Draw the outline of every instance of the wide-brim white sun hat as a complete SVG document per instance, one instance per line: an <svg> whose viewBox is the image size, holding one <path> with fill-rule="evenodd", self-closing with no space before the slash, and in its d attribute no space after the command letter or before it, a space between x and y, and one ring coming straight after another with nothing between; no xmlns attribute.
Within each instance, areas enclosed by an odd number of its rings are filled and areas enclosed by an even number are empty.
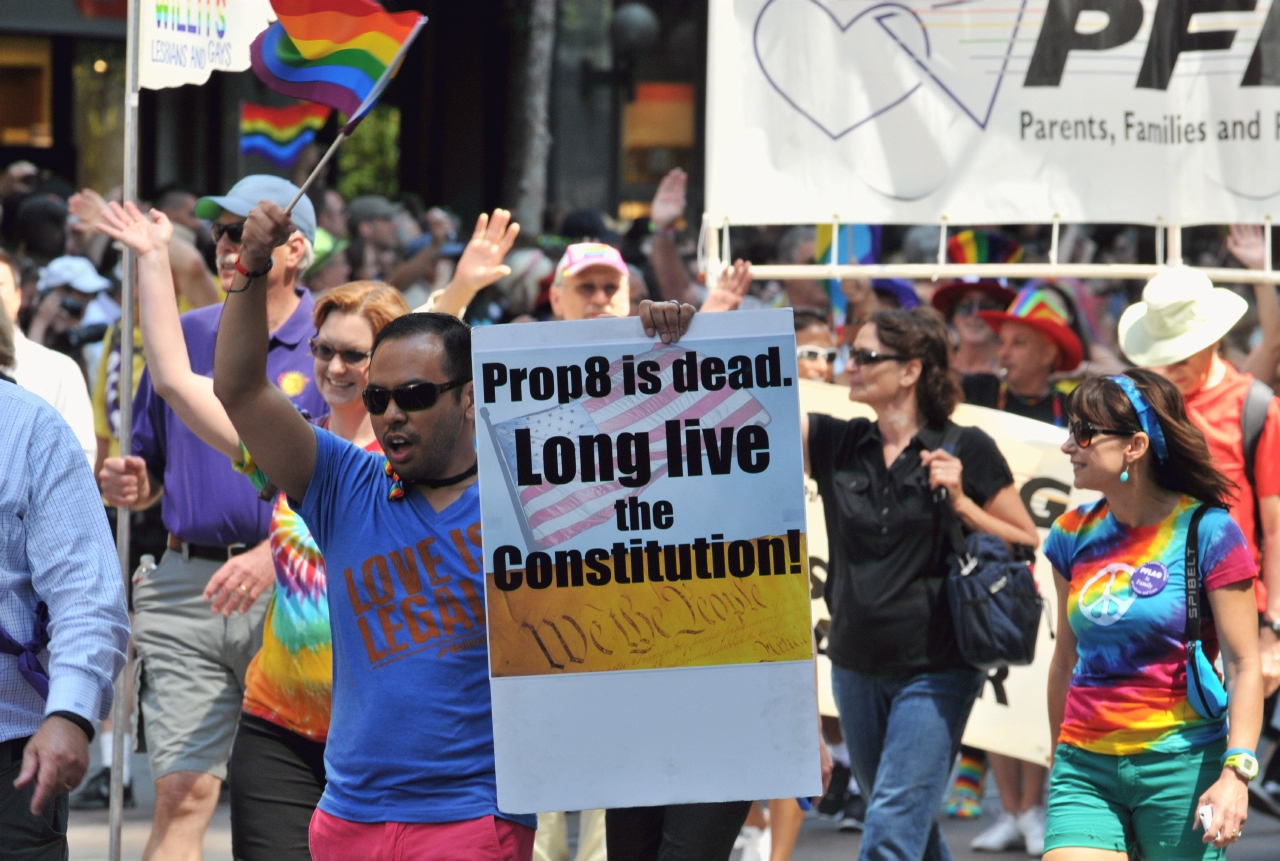
<svg viewBox="0 0 1280 861"><path fill-rule="evenodd" d="M1118 325L1119 343L1126 356L1139 367L1150 368L1176 364L1220 341L1243 316L1249 307L1245 299L1228 289L1214 287L1210 279L1201 271L1187 266L1173 266L1159 273L1145 285L1141 300L1127 308L1122 315Z"/></svg>

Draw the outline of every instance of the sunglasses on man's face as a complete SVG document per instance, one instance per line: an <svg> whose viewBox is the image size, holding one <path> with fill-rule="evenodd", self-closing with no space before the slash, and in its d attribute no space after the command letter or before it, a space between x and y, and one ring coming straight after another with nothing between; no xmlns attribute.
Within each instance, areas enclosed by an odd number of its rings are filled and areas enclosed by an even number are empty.
<svg viewBox="0 0 1280 861"><path fill-rule="evenodd" d="M244 226L244 222L228 223L214 222L211 226L211 232L215 243L219 241L225 236L231 244L237 245L241 244Z"/></svg>
<svg viewBox="0 0 1280 861"><path fill-rule="evenodd" d="M821 348L813 346L801 346L797 348L797 359L805 361L824 361L830 364L834 364L838 356L838 350L834 348Z"/></svg>
<svg viewBox="0 0 1280 861"><path fill-rule="evenodd" d="M372 415L380 416L384 414L393 400L401 411L408 412L422 411L433 407L443 393L467 384L470 378L439 384L432 382L415 382L389 389L373 385L366 387L362 393L362 398L368 412Z"/></svg>
<svg viewBox="0 0 1280 861"><path fill-rule="evenodd" d="M863 349L850 350L850 362L857 366L868 366L888 361L908 361L907 357L890 354L882 354L876 351Z"/></svg>
<svg viewBox="0 0 1280 861"><path fill-rule="evenodd" d="M1085 420L1076 420L1069 423L1069 430L1071 435L1075 440L1078 447L1084 449L1090 447L1095 437L1100 435L1131 436L1138 431L1130 430L1100 428Z"/></svg>
<svg viewBox="0 0 1280 861"><path fill-rule="evenodd" d="M311 354L322 362L330 362L336 355L341 357L347 366L358 366L369 360L372 351L364 352L351 349L337 349L315 338L310 338L309 342Z"/></svg>
<svg viewBox="0 0 1280 861"><path fill-rule="evenodd" d="M589 301L595 296L598 291L603 291L607 300L612 300L620 288L620 285L616 283L609 283L597 284L587 281L577 283L575 288L580 297L585 301Z"/></svg>

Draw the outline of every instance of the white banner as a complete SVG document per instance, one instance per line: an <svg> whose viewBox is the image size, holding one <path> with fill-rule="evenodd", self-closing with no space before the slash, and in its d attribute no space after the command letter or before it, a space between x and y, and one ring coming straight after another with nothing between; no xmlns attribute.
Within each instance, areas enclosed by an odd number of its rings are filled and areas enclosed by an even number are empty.
<svg viewBox="0 0 1280 861"><path fill-rule="evenodd" d="M1197 224L1260 220L1280 212L1280 4L1258 0L711 0L707 100L707 208L713 224L854 222L971 224L1063 221Z"/></svg>
<svg viewBox="0 0 1280 861"><path fill-rule="evenodd" d="M269 0L139 0L139 88L159 89L206 82L213 71L242 71L251 67L249 49L252 42L276 17Z"/></svg>
<svg viewBox="0 0 1280 861"><path fill-rule="evenodd" d="M790 312L769 311L697 315L686 337L672 347L646 339L636 318L476 328L473 351L498 807L512 813L816 795L820 793L817 703L811 634L794 333Z"/></svg>
<svg viewBox="0 0 1280 861"><path fill-rule="evenodd" d="M1047 706L1048 668L1054 647L1058 608L1052 569L1042 552L1037 552L1035 575L1045 606L1034 664L994 673L974 706L963 738L966 744L1029 761L1047 764L1051 752ZM958 424L980 427L994 439L1013 473L1015 483L1043 538L1054 520L1067 509L1097 497L1094 493L1072 489L1073 475L1068 457L1059 450L1067 432L1048 424L986 408L961 404L951 418ZM822 505L815 481L806 480L806 495L814 625L825 631L830 616L820 588L826 576L828 544ZM845 388L803 380L801 387L801 410L848 418L875 415L867 406L850 402ZM821 714L835 716L837 712L832 695L829 658L819 655L819 693Z"/></svg>

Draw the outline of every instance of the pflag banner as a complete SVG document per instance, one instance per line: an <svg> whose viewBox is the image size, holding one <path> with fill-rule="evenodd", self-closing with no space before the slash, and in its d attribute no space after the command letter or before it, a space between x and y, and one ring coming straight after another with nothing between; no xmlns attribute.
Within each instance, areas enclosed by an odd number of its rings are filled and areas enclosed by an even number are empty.
<svg viewBox="0 0 1280 861"><path fill-rule="evenodd" d="M251 50L253 70L268 87L285 95L329 105L349 117L343 132L348 133L368 114L399 67L426 18L415 12L389 13L372 0L270 0L279 20L254 39Z"/></svg>
<svg viewBox="0 0 1280 861"><path fill-rule="evenodd" d="M1170 0L930 0L710 0L707 115L708 223L937 223L944 218L952 224L1098 222L1189 224L1260 221L1280 214L1280 5L1271 0L1202 7Z"/></svg>
<svg viewBox="0 0 1280 861"><path fill-rule="evenodd" d="M509 813L811 795L819 793L817 711L810 618L794 334L790 310L697 315L686 336L671 346L644 337L636 318L550 323L473 332L473 365L499 806ZM675 732L637 735L615 731L640 713L698 715ZM739 752L763 734L771 743L743 758Z"/></svg>
<svg viewBox="0 0 1280 861"><path fill-rule="evenodd" d="M266 159L279 169L287 169L293 165L304 148L315 141L315 134L322 129L333 110L327 106L306 102L283 107L273 107L247 103L241 104L240 133L240 150L243 155L256 155Z"/></svg>
<svg viewBox="0 0 1280 861"><path fill-rule="evenodd" d="M970 715L963 740L967 745L1046 765L1052 752L1046 698L1048 670L1054 647L1058 610L1053 571L1042 552L1036 552L1035 578L1045 605L1033 664L992 671ZM979 427L993 438L1013 473L1014 482L1043 540L1054 520L1066 510L1097 498L1096 492L1074 490L1071 463L1060 447L1067 437L1064 429L1013 414L961 403L951 417L959 425ZM831 614L822 596L827 573L828 541L822 503L813 479L806 479L807 534L812 593L812 619L821 650ZM801 410L845 418L875 417L871 408L850 401L845 387L803 380L800 389ZM824 654L818 655L820 711L823 715L837 716L831 685L830 661ZM922 540L936 540L937 536L924 536Z"/></svg>
<svg viewBox="0 0 1280 861"><path fill-rule="evenodd" d="M140 89L157 89L205 83L213 71L244 71L250 67L250 46L254 39L276 16L268 0L139 0L139 27L138 80Z"/></svg>

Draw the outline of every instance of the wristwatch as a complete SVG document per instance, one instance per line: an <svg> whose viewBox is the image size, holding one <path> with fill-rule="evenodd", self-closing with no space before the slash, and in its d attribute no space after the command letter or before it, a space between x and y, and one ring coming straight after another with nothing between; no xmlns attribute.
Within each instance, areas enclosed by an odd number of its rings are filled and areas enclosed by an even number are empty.
<svg viewBox="0 0 1280 861"><path fill-rule="evenodd" d="M1230 748L1223 756L1222 765L1233 769L1247 782L1251 781L1258 775L1260 768L1259 763L1253 752L1245 748Z"/></svg>

